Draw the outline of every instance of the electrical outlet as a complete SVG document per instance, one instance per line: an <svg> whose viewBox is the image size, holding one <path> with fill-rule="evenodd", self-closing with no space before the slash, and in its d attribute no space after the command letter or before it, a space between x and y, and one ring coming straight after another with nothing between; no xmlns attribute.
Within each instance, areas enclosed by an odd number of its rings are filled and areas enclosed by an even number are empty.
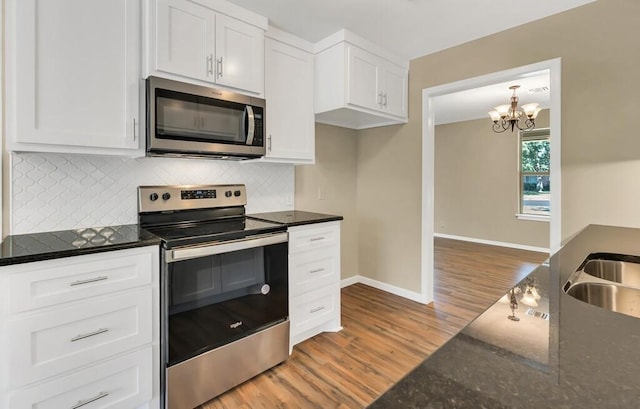
<svg viewBox="0 0 640 409"><path fill-rule="evenodd" d="M440 220L440 227L445 227L445 222L444 220Z"/></svg>
<svg viewBox="0 0 640 409"><path fill-rule="evenodd" d="M326 190L321 187L319 187L318 190L318 199L321 200L325 200L326 198Z"/></svg>

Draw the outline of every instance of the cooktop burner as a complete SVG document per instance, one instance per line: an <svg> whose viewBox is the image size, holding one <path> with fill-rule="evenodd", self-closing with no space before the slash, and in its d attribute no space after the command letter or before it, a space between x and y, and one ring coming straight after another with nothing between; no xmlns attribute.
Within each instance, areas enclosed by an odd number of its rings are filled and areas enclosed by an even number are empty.
<svg viewBox="0 0 640 409"><path fill-rule="evenodd" d="M244 185L210 185L202 186L189 185L185 186L142 186L138 188L139 222L141 227L161 238L166 249L181 246L186 246L203 243L241 239L251 236L286 231L286 225L253 219L245 217L246 189Z"/></svg>

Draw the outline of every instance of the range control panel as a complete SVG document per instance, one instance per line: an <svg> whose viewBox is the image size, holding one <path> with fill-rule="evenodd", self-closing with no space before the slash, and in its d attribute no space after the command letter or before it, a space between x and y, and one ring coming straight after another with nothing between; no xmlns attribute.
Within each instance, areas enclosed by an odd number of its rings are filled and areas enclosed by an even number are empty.
<svg viewBox="0 0 640 409"><path fill-rule="evenodd" d="M200 209L235 206L246 206L246 185L167 185L165 186L142 186L138 187L138 211L142 213L162 211L167 211L191 209Z"/></svg>

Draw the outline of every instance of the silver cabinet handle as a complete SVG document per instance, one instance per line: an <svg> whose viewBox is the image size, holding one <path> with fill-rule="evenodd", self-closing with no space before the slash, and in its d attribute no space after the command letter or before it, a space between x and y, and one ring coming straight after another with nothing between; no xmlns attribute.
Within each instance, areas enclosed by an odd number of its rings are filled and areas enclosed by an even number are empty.
<svg viewBox="0 0 640 409"><path fill-rule="evenodd" d="M325 271L325 268L321 268L317 269L314 269L309 271L309 273L314 274L320 272Z"/></svg>
<svg viewBox="0 0 640 409"><path fill-rule="evenodd" d="M310 310L311 315L312 314L320 311L325 309L325 306L319 306L321 307L317 307Z"/></svg>
<svg viewBox="0 0 640 409"><path fill-rule="evenodd" d="M78 335L74 337L70 340L70 342L74 342L97 335L108 332L110 330L107 328L101 328L97 330L89 333L81 334Z"/></svg>
<svg viewBox="0 0 640 409"><path fill-rule="evenodd" d="M383 95L384 100L383 105L386 109L387 105L387 94L386 91Z"/></svg>
<svg viewBox="0 0 640 409"><path fill-rule="evenodd" d="M325 237L314 237L316 238L311 238L309 241L313 242L320 241L325 239Z"/></svg>
<svg viewBox="0 0 640 409"><path fill-rule="evenodd" d="M135 143L137 136L137 119L135 118L133 118L133 140Z"/></svg>
<svg viewBox="0 0 640 409"><path fill-rule="evenodd" d="M100 392L99 394L91 398L86 399L84 400L80 400L74 405L69 409L77 409L91 403L103 398L109 396L109 393L104 392Z"/></svg>
<svg viewBox="0 0 640 409"><path fill-rule="evenodd" d="M69 283L70 286L74 286L86 284L101 281L107 280L109 276L99 276L94 278L83 280L79 280Z"/></svg>
<svg viewBox="0 0 640 409"><path fill-rule="evenodd" d="M223 76L223 57L219 57L217 60L217 74L218 78L222 78Z"/></svg>
<svg viewBox="0 0 640 409"><path fill-rule="evenodd" d="M207 76L212 75L213 75L213 54L209 54L211 55L207 56Z"/></svg>
<svg viewBox="0 0 640 409"><path fill-rule="evenodd" d="M271 152L272 150L272 135L270 134L268 138L268 151Z"/></svg>
<svg viewBox="0 0 640 409"><path fill-rule="evenodd" d="M383 102L383 93L381 92L380 91L377 95L377 104L381 106L381 108L383 104L382 100Z"/></svg>

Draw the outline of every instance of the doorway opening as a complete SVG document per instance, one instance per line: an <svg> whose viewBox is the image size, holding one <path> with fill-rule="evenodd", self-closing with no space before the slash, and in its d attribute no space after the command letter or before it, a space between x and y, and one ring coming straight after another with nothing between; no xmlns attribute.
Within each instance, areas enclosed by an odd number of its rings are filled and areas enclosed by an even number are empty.
<svg viewBox="0 0 640 409"><path fill-rule="evenodd" d="M558 58L507 70L424 89L422 95L422 204L421 295L422 301L427 304L433 300L434 266L434 247L433 240L435 229L434 213L435 183L434 173L435 165L435 111L436 97L487 86L494 84L525 78L532 73L548 70L550 83L549 110L550 108L549 127L554 135L551 139L551 147L550 182L553 187L550 193L551 206L550 212L549 246L551 255L561 248L561 59Z"/></svg>

